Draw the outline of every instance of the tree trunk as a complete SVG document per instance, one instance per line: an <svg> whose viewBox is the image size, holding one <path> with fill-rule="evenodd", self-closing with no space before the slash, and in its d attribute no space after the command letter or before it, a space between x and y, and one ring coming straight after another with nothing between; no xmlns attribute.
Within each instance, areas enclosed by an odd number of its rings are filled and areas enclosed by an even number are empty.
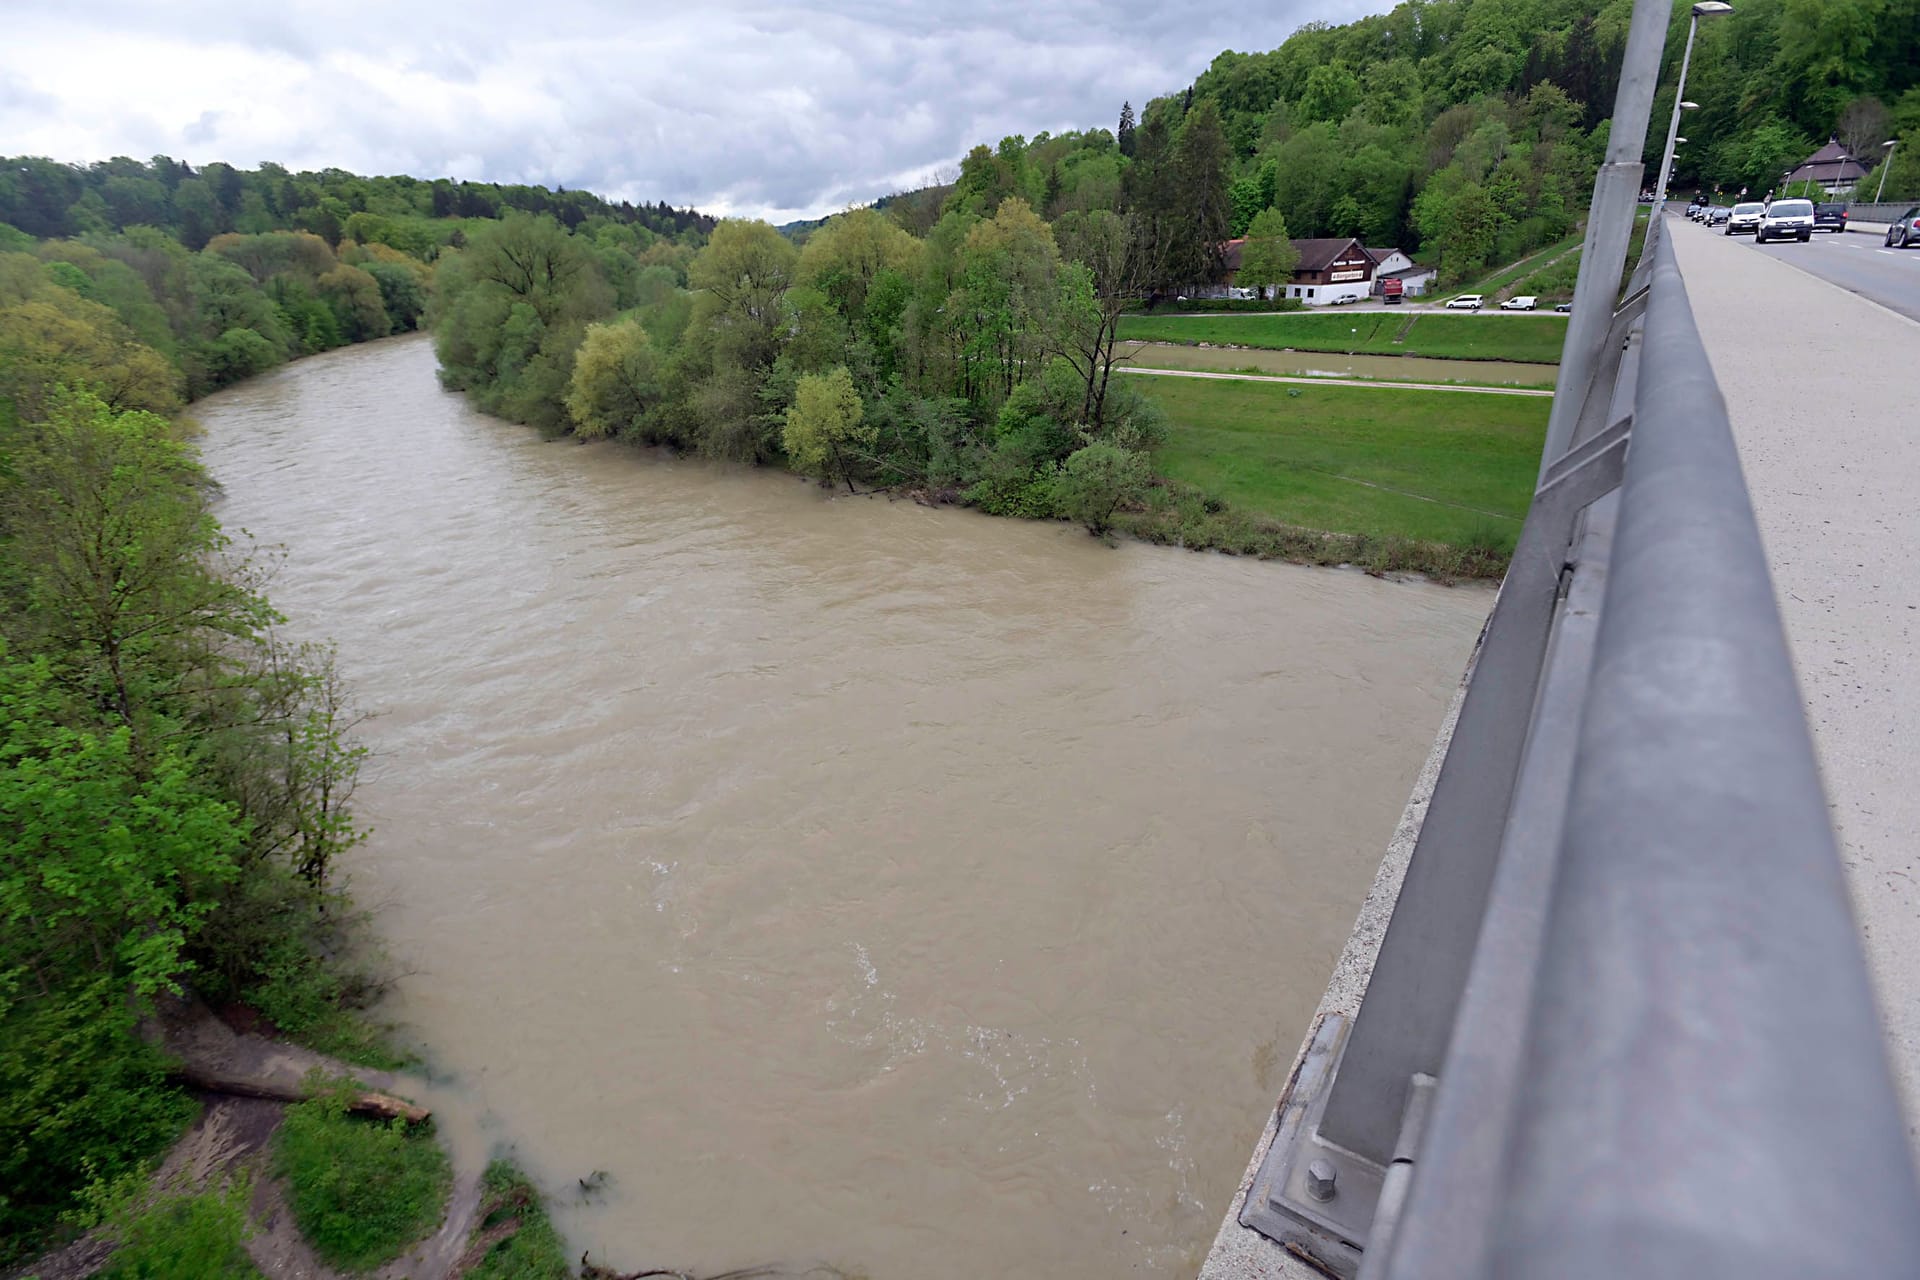
<svg viewBox="0 0 1920 1280"><path fill-rule="evenodd" d="M177 1064L169 1071L173 1077L194 1087L221 1094L291 1103L307 1101L313 1095L307 1089L261 1078L228 1075L213 1069L191 1064ZM399 1118L418 1125L431 1117L429 1110L388 1094L368 1091L356 1094L346 1107L351 1113L389 1120Z"/></svg>

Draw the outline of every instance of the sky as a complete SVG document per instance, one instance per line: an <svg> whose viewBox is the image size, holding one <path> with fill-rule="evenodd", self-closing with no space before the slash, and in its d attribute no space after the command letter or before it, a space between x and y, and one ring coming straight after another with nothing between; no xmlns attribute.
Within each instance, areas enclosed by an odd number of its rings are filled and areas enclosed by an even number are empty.
<svg viewBox="0 0 1920 1280"><path fill-rule="evenodd" d="M1347 21L1392 0L1270 0L1245 6L1150 0L818 0L661 2L657 0L289 0L252 6L206 0L0 0L0 152L86 163L118 155L289 167L582 187L605 196L779 220L818 216L951 174L969 147L1012 134L1114 125L1120 106L1183 88L1223 49L1269 50L1308 20Z"/></svg>

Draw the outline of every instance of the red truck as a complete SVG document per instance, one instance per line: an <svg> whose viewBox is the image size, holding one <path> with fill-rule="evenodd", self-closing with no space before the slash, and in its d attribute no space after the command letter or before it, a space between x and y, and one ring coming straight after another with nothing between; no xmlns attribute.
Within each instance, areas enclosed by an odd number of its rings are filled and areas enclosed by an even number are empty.
<svg viewBox="0 0 1920 1280"><path fill-rule="evenodd" d="M1398 304L1403 301L1404 293L1404 282L1397 278L1389 277L1382 280L1382 293L1383 301L1388 304Z"/></svg>

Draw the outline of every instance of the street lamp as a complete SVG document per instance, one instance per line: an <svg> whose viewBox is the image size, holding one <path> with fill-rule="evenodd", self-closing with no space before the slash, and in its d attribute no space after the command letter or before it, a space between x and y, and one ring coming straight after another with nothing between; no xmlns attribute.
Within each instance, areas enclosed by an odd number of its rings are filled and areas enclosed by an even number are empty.
<svg viewBox="0 0 1920 1280"><path fill-rule="evenodd" d="M1691 52L1700 19L1732 12L1734 7L1723 0L1700 0L1692 5L1689 32L1678 83L1675 92L1676 97L1665 151L1660 168L1653 213L1656 217L1664 209L1681 112L1698 105L1683 100Z"/></svg>
<svg viewBox="0 0 1920 1280"><path fill-rule="evenodd" d="M1886 170L1890 167L1893 150L1896 146L1898 140L1894 139L1881 144L1887 153L1882 162L1882 174L1876 192L1875 203L1879 203L1884 191L1884 185L1886 177Z"/></svg>

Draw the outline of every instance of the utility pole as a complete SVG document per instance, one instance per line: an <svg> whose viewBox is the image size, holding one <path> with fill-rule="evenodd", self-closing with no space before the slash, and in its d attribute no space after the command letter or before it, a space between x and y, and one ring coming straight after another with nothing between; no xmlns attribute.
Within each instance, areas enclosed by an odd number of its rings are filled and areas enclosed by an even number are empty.
<svg viewBox="0 0 1920 1280"><path fill-rule="evenodd" d="M1540 467L1541 476L1567 451L1591 386L1610 324L1644 177L1643 154L1665 38L1667 9L1659 0L1636 0L1627 38L1606 159L1599 170L1590 207L1573 302ZM1696 7L1710 13L1731 10L1721 0L1702 0Z"/></svg>
<svg viewBox="0 0 1920 1280"><path fill-rule="evenodd" d="M1692 6L1688 36L1679 77L1675 92L1675 102L1656 189L1656 196L1651 216L1659 217L1665 204L1682 110L1695 108L1698 104L1685 101L1684 97L1691 52L1700 18L1732 12L1732 5L1720 0L1702 0Z"/></svg>

